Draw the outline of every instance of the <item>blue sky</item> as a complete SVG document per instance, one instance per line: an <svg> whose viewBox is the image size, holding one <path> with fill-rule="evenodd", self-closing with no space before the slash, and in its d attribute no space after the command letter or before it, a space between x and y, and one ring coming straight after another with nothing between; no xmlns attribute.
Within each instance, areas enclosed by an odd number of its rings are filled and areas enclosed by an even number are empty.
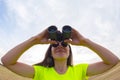
<svg viewBox="0 0 120 80"><path fill-rule="evenodd" d="M111 50L115 54L119 57L120 57L120 34L119 36L120 24L120 0L70 0L0 0L0 32L1 36L0 41L0 58L9 50L18 44L39 33L46 28L51 25L56 25L60 29L66 24L70 25L76 29L83 35L88 38L102 45ZM29 64L32 64L38 62L43 59L43 57L48 45L38 45L33 47L24 54L20 59L21 62L25 62ZM72 46L74 55L74 61L75 63L84 62L93 62L98 61L100 60L98 56L94 53L88 49L80 46L81 47Z"/></svg>

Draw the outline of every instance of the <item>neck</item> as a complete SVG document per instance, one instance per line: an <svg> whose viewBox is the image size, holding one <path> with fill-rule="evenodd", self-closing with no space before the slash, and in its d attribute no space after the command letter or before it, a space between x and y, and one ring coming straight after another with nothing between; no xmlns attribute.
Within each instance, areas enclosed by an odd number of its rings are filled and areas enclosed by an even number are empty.
<svg viewBox="0 0 120 80"><path fill-rule="evenodd" d="M54 67L56 71L60 74L64 74L67 70L68 66L67 68L67 60L61 61L59 61L55 60L55 66Z"/></svg>

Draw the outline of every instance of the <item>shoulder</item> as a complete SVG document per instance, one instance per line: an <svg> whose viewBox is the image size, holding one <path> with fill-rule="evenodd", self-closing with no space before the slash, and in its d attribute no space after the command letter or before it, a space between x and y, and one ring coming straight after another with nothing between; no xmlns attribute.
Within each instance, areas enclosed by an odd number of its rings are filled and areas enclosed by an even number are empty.
<svg viewBox="0 0 120 80"><path fill-rule="evenodd" d="M38 65L35 65L33 66L35 70L40 70L49 69L49 67L46 67Z"/></svg>
<svg viewBox="0 0 120 80"><path fill-rule="evenodd" d="M86 75L88 67L88 64L84 63L82 64L77 64L70 67L70 71L71 71L76 75L74 76L79 77L79 80L81 77L81 80L85 79L86 80L85 78L87 78L87 75Z"/></svg>
<svg viewBox="0 0 120 80"><path fill-rule="evenodd" d="M84 63L82 64L77 64L72 66L71 68L76 72L81 72L79 73L83 72L87 72L88 66L88 64Z"/></svg>
<svg viewBox="0 0 120 80"><path fill-rule="evenodd" d="M48 67L37 65L35 65L33 66L35 71L38 72L40 72L50 70L52 69L52 67Z"/></svg>
<svg viewBox="0 0 120 80"><path fill-rule="evenodd" d="M46 67L42 66L34 65L33 67L36 69L42 69Z"/></svg>
<svg viewBox="0 0 120 80"><path fill-rule="evenodd" d="M78 68L82 68L83 66L83 68L88 67L88 64L87 63L83 63L81 64L77 64L72 67Z"/></svg>

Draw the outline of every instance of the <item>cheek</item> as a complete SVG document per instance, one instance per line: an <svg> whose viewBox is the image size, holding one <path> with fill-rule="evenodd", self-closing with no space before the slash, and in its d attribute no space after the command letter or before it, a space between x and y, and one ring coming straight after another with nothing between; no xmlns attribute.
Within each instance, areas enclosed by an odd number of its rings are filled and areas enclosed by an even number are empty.
<svg viewBox="0 0 120 80"><path fill-rule="evenodd" d="M70 54L70 48L68 47L66 47L66 52L68 57Z"/></svg>
<svg viewBox="0 0 120 80"><path fill-rule="evenodd" d="M53 58L64 57L68 58L70 54L70 48L68 47L65 48L66 52L65 51L65 55L59 55L57 54L56 56L55 48L52 47L51 50L51 54Z"/></svg>
<svg viewBox="0 0 120 80"><path fill-rule="evenodd" d="M66 47L67 53L70 53L70 48L68 47Z"/></svg>

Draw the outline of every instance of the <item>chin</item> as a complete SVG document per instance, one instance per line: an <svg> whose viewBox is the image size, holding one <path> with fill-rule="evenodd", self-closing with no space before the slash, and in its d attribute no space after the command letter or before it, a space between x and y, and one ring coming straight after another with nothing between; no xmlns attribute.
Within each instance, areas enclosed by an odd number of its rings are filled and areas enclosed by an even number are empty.
<svg viewBox="0 0 120 80"><path fill-rule="evenodd" d="M59 58L55 58L55 60L60 60L58 61L62 60L60 61L67 60L67 58L62 57L57 57Z"/></svg>
<svg viewBox="0 0 120 80"><path fill-rule="evenodd" d="M56 56L55 59L64 60L66 60L68 57L64 55L60 55L62 56Z"/></svg>

